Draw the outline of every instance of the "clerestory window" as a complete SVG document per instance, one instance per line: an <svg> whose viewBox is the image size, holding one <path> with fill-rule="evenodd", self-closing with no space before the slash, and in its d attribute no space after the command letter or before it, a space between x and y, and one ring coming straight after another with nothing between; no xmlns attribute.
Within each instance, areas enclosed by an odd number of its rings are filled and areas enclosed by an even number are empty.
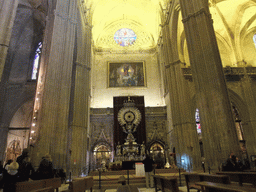
<svg viewBox="0 0 256 192"><path fill-rule="evenodd" d="M37 47L34 59L32 72L31 76L31 80L35 80L37 79L37 75L39 67L40 58L42 46L42 45L41 41L38 45L38 47Z"/></svg>

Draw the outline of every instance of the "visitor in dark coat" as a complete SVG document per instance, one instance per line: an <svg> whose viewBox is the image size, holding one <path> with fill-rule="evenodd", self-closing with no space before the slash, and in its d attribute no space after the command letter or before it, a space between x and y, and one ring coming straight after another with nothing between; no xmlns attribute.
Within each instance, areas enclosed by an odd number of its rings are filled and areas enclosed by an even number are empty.
<svg viewBox="0 0 256 192"><path fill-rule="evenodd" d="M19 182L28 181L31 177L32 179L32 176L34 173L35 172L33 167L30 161L29 157L25 158L22 162L19 167L18 173L19 177Z"/></svg>
<svg viewBox="0 0 256 192"><path fill-rule="evenodd" d="M43 158L41 162L40 163L39 167L37 171L37 178L40 179L45 179L54 178L54 170L50 154L46 154Z"/></svg>
<svg viewBox="0 0 256 192"><path fill-rule="evenodd" d="M227 159L225 165L223 167L222 171L240 171L239 165L238 164L236 160L236 156L232 153L231 153L230 157Z"/></svg>
<svg viewBox="0 0 256 192"><path fill-rule="evenodd" d="M19 157L18 156L16 161L19 165L22 164L23 160L27 158L28 156L29 158L29 151L26 147L25 149L23 149L22 153Z"/></svg>
<svg viewBox="0 0 256 192"><path fill-rule="evenodd" d="M15 186L17 181L18 183L18 172L19 164L15 161L13 162L9 165L6 166L6 171L7 171L3 178L4 182L3 180L3 192L14 192L16 191L16 187Z"/></svg>
<svg viewBox="0 0 256 192"><path fill-rule="evenodd" d="M11 164L13 161L14 160L11 159L7 160L7 161L3 168L3 174L2 172L3 175L3 179L4 177L7 173L7 166Z"/></svg>
<svg viewBox="0 0 256 192"><path fill-rule="evenodd" d="M18 175L19 179L18 177L19 182L28 181L34 173L34 169L30 161L29 155L29 151L27 148L23 150L22 155L21 155L17 158L17 162L19 165Z"/></svg>
<svg viewBox="0 0 256 192"><path fill-rule="evenodd" d="M145 165L144 166L146 181L146 186L147 188L151 187L152 189L153 185L153 171L155 166L155 162L151 159L149 155L147 154L145 159L141 162Z"/></svg>

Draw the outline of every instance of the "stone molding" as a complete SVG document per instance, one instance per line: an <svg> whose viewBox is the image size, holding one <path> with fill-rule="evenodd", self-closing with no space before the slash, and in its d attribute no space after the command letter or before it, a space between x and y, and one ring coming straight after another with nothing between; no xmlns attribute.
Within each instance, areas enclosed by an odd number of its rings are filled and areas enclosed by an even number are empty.
<svg viewBox="0 0 256 192"><path fill-rule="evenodd" d="M242 78L246 75L248 75L252 80L256 80L256 67L226 67L222 69L224 70L223 71L227 81L238 81L242 80ZM185 68L181 69L183 70L184 77L189 80L192 80L192 71L190 67L189 68Z"/></svg>

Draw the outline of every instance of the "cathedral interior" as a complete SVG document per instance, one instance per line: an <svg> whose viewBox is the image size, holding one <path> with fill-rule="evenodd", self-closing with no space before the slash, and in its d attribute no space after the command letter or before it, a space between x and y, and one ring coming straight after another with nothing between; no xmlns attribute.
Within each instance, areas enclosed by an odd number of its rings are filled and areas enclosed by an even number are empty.
<svg viewBox="0 0 256 192"><path fill-rule="evenodd" d="M18 157L24 148L29 148L31 161L36 168L46 152L52 155L54 167L63 168L74 175L86 174L90 171L100 169L103 162L109 166L118 161L141 160L147 152L155 159L161 157L163 164L173 163L186 169L195 170L201 168L202 158L207 167L217 170L233 151L239 158L249 160L251 165L255 167L256 140L256 0L250 0L86 0L0 0L0 7L0 157L1 162ZM174 154L175 162L170 161Z"/></svg>

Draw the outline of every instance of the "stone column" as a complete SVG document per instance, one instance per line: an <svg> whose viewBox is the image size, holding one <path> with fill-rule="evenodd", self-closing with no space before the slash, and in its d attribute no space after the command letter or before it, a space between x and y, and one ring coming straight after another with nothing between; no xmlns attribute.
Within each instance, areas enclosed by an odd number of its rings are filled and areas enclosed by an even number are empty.
<svg viewBox="0 0 256 192"><path fill-rule="evenodd" d="M241 86L244 99L245 97L244 101L246 102L246 106L248 109L249 115L250 113L249 117L245 117L249 120L242 122L242 127L246 146L248 155L250 156L255 154L256 152L256 142L255 140L256 136L256 132L254 128L256 127L256 114L255 107L256 109L256 104L254 96L252 89L252 83L250 78L247 73L246 68L245 69L245 74L242 80L241 81Z"/></svg>
<svg viewBox="0 0 256 192"><path fill-rule="evenodd" d="M19 0L1 0L0 3L0 9L1 7L0 14L0 58L0 83L2 79L3 68L4 70L5 60L7 55L7 51L9 46L10 36L11 38L12 28L13 26Z"/></svg>
<svg viewBox="0 0 256 192"><path fill-rule="evenodd" d="M91 41L91 31L92 27L86 23L80 18L77 28L77 52L75 64L74 92L74 96L73 103L74 101L72 117L73 116L71 125L72 133L72 149L71 161L73 170L73 175L78 175L85 174L87 169L86 167L87 145L88 132L89 120L89 111L90 107L89 103L90 93L90 75L91 65L90 61ZM80 11L80 17L83 17L83 12Z"/></svg>
<svg viewBox="0 0 256 192"><path fill-rule="evenodd" d="M72 125L74 104L73 103L73 96L71 92L74 57L75 37L77 22L77 1L63 0L56 0L53 4L49 5L49 13L44 36L43 47L37 86L36 97L33 116L36 117L35 127L34 125L31 129L37 132L31 134L31 138L34 142L30 141L34 144L32 161L37 165L45 153L51 153L55 167L70 168L70 164L72 151Z"/></svg>
<svg viewBox="0 0 256 192"><path fill-rule="evenodd" d="M202 138L206 162L206 166L216 169L220 166L218 165L229 156L230 152L234 152L238 157L240 153L238 141L231 109L230 102L222 69L222 65L218 49L210 13L208 5L208 0L180 0L184 26L187 42L192 71L193 80L195 84L197 95L197 102L200 113L202 132Z"/></svg>
<svg viewBox="0 0 256 192"><path fill-rule="evenodd" d="M175 58L178 58L178 53L174 51L172 47L170 29L168 24L163 26L163 33L164 41L166 44L167 53L168 58L166 66L166 74L168 77L168 87L170 100L170 104L172 117L172 123L174 138L174 145L176 149L176 158L178 163L181 163L181 159L185 160L183 164L189 169L191 168L195 169L199 168L200 164L200 152L199 143L197 135L195 121L193 113L192 115L191 99L189 96L188 86L184 77L181 66L182 64L180 60L175 60Z"/></svg>

